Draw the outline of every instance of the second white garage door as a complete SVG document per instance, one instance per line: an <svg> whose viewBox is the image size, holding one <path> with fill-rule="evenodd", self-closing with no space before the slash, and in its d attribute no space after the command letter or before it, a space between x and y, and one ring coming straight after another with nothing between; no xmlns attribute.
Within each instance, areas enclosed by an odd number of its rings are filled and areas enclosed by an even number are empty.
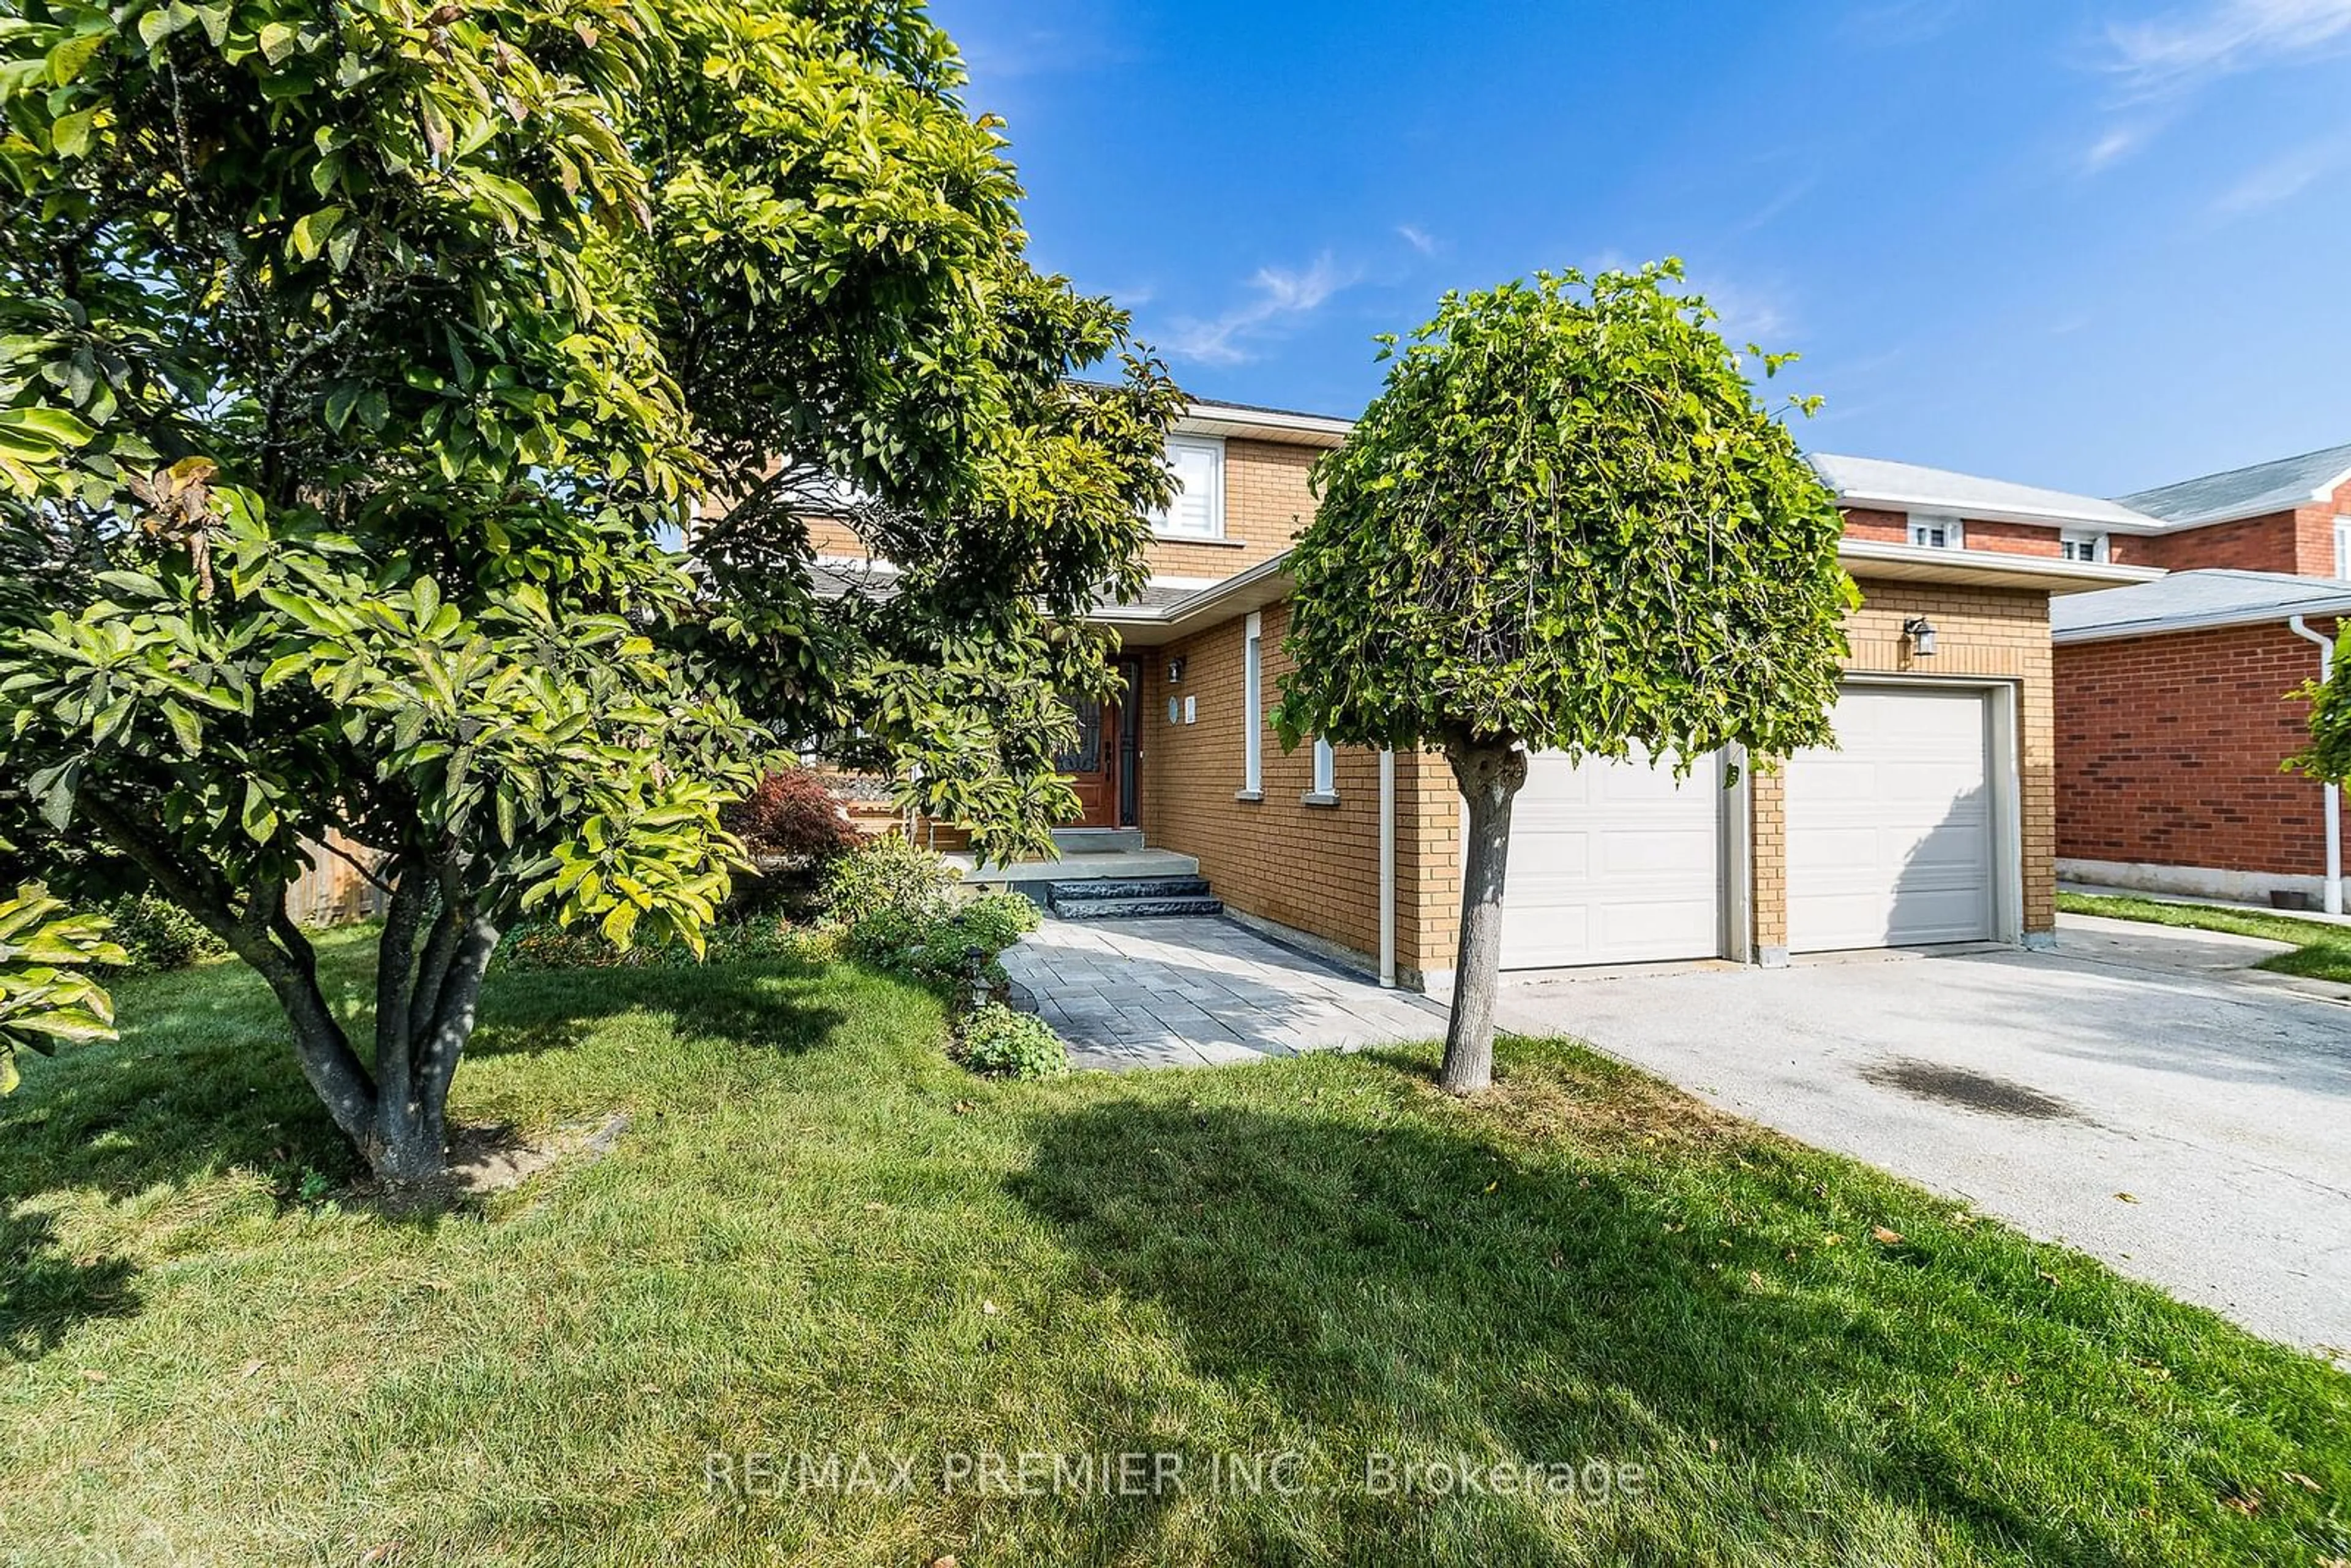
<svg viewBox="0 0 2351 1568"><path fill-rule="evenodd" d="M1987 694L1980 690L1856 686L1845 689L1834 716L1840 749L1801 752L1788 765L1786 783L1788 936L1792 951L1813 951L1988 939L1994 932L1995 820Z"/></svg>
<svg viewBox="0 0 2351 1568"><path fill-rule="evenodd" d="M1677 784L1670 768L1639 762L1573 764L1558 753L1538 753L1530 758L1528 779L1516 799L1505 894L1501 967L1529 968L1708 957L1721 951L1721 773L1716 758L1702 759L1687 781Z"/></svg>

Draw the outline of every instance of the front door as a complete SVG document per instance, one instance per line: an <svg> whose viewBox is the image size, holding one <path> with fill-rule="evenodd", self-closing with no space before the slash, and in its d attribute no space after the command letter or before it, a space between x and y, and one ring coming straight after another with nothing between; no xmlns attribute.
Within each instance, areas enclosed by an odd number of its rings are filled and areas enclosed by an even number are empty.
<svg viewBox="0 0 2351 1568"><path fill-rule="evenodd" d="M1056 760L1078 798L1081 809L1071 826L1105 829L1132 826L1137 821L1137 782L1139 771L1139 711L1133 698L1140 680L1140 662L1121 661L1123 700L1072 703L1078 727L1077 743Z"/></svg>
<svg viewBox="0 0 2351 1568"><path fill-rule="evenodd" d="M1079 801L1079 813L1072 825L1089 828L1110 828L1117 826L1118 792L1116 786L1116 705L1088 700L1074 703L1078 733L1076 744L1056 759Z"/></svg>

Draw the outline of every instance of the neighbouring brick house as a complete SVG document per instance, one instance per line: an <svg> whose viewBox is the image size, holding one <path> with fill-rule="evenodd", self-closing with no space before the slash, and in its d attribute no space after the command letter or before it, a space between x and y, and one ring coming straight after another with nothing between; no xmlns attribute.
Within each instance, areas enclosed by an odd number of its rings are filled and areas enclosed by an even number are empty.
<svg viewBox="0 0 2351 1568"><path fill-rule="evenodd" d="M2168 580L2082 596L2059 607L2054 630L2058 729L2059 870L2068 880L2176 894L2340 907L2340 806L2331 790L2280 768L2306 741L2307 706L2291 695L2319 674L2351 590L2351 452L2349 444L2128 495L2116 501L2144 519L2114 535L2116 559L2171 568ZM2329 816L2336 821L2335 857L2329 856Z"/></svg>
<svg viewBox="0 0 2351 1568"><path fill-rule="evenodd" d="M1851 677L1835 717L1842 746L1759 769L1736 758L1707 758L1683 784L1664 769L1537 756L1516 810L1504 965L1516 969L1710 957L1777 965L1792 952L1972 940L2041 943L2054 928L2055 773L2050 599L2157 577L2077 540L2135 519L2111 503L1906 465L1823 456L1814 461L1851 518L1842 557L1865 595L1849 625ZM1285 668L1289 543L1312 513L1311 462L1346 436L1344 420L1201 401L1170 438L1181 494L1154 530L1150 588L1138 603L1102 606L1096 619L1122 633L1127 700L1081 716L1082 739L1067 761L1086 811L1061 837L1066 860L1042 868L975 868L976 876L1052 883L1082 912L1084 878L1196 873L1233 915L1410 987L1448 988L1460 899L1461 801L1441 755L1306 746L1283 753L1268 720Z"/></svg>

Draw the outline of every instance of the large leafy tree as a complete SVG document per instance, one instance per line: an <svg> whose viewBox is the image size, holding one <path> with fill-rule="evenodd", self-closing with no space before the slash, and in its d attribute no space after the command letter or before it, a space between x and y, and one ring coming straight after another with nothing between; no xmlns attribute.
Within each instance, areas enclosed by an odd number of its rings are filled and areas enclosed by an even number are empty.
<svg viewBox="0 0 2351 1568"><path fill-rule="evenodd" d="M0 787L47 822L52 851L99 837L265 976L287 1011L297 1060L336 1122L387 1182L433 1182L444 1168L447 1097L500 932L522 911L698 945L738 860L717 810L788 753L854 745L999 855L1035 845L1070 800L1051 770L1075 695L1109 684L1102 645L1071 621L1099 586L1133 587L1176 395L1157 366L1127 353L1123 315L1029 267L1002 137L959 102L956 57L918 5L890 0L478 0L434 5L402 0L0 0ZM365 860L388 894L372 1011L356 1030L327 996L286 894L319 842ZM845 583L813 559L814 515L853 519L898 568ZM1109 359L1119 373L1098 385L1071 372Z"/></svg>
<svg viewBox="0 0 2351 1568"><path fill-rule="evenodd" d="M1677 293L1677 263L1629 272L1550 274L1446 299L1400 351L1386 339L1387 382L1343 444L1319 463L1320 507L1292 557L1297 591L1288 643L1297 671L1285 678L1277 720L1286 745L1314 732L1339 743L1443 748L1468 805L1458 955L1442 1082L1458 1093L1488 1086L1511 809L1532 748L1607 759L1641 753L1687 771L1696 758L1737 743L1763 761L1826 741L1854 588L1836 560L1842 517L1782 424L1757 402L1742 361L1719 338L1704 302ZM1753 350L1767 376L1786 361Z"/></svg>

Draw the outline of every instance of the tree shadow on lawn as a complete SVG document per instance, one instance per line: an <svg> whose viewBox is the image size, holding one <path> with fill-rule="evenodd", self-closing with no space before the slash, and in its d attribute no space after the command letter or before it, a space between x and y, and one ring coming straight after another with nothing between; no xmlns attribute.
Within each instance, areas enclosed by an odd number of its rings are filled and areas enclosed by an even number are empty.
<svg viewBox="0 0 2351 1568"><path fill-rule="evenodd" d="M363 1167L308 1087L287 1043L283 1018L258 976L226 962L117 986L121 1039L31 1063L23 1090L0 1103L0 1346L20 1356L47 1353L78 1318L136 1312L129 1259L68 1257L39 1200L53 1194L82 1194L118 1203L162 1186L184 1187L242 1168L264 1176L285 1207L312 1171L339 1186L362 1176ZM690 970L556 971L492 977L484 993L484 1017L466 1060L575 1049L605 1019L641 1010L678 1042L720 1042L731 1057L752 1051L807 1052L843 1024L841 1009L812 997L822 970L777 960ZM329 941L321 967L329 1000L350 1025L362 1026L372 1001L370 950L360 943ZM586 1073L561 1090L592 1097L623 1093L632 1079L693 1070L648 1051L601 1079ZM476 1120L462 1063L453 1120ZM602 1113L612 1106L583 1101L573 1111ZM395 1218L429 1226L437 1217L424 1213Z"/></svg>
<svg viewBox="0 0 2351 1568"><path fill-rule="evenodd" d="M1562 1528L1521 1500L1413 1505L1338 1490L1339 1533L1358 1542L1426 1531L1494 1561L1555 1561L1570 1531L1583 1560L1894 1560L2013 1555L2045 1563L2239 1560L2343 1544L2281 1471L2351 1477L2333 1429L2344 1396L2241 1401L2239 1379L2301 1361L2142 1292L2051 1289L2028 1246L1991 1227L1950 1224L1950 1206L1719 1115L1621 1069L1538 1061L1468 1107L1442 1101L1418 1052L1377 1052L1293 1115L1204 1083L1189 1105L1137 1098L1051 1114L1013 1193L1072 1239L1105 1292L1164 1307L1196 1374L1273 1397L1283 1420L1359 1479L1366 1451L1525 1464L1601 1459L1643 1465L1656 1507L1584 1511ZM2168 1547L2133 1510L2148 1502L2199 1527ZM2256 1486L2272 1502L2259 1521L2224 1511L2220 1500ZM1297 1542L1264 1532L1245 1548L1256 1561L1298 1555ZM1237 1531L1273 1532L1271 1519L1235 1515ZM1870 1240L1874 1219L1906 1233L1894 1246Z"/></svg>
<svg viewBox="0 0 2351 1568"><path fill-rule="evenodd" d="M67 1052L27 1075L26 1092L0 1103L0 1203L62 1187L90 1188L115 1198L238 1166L271 1173L350 1175L354 1158L302 1078L277 1009L259 977L235 965L221 965L120 988L120 1040ZM676 1041L724 1041L729 1050L802 1053L821 1044L846 1019L840 1008L812 998L822 970L784 962L756 962L693 970L580 970L493 976L485 989L481 1018L465 1062L576 1049L611 1018L640 1011ZM325 970L326 992L339 1014L362 1039L372 998L369 964L345 952ZM463 1062L452 1120L468 1120Z"/></svg>
<svg viewBox="0 0 2351 1568"><path fill-rule="evenodd" d="M601 1024L623 1013L643 1012L656 1018L679 1040L722 1040L736 1048L797 1055L823 1045L847 1019L840 1008L811 1002L805 993L819 985L826 967L787 958L712 964L708 966L550 969L493 973L486 984L483 1014L467 1050L467 1059L538 1055L575 1049Z"/></svg>
<svg viewBox="0 0 2351 1568"><path fill-rule="evenodd" d="M141 1301L132 1282L136 1270L127 1260L110 1257L86 1259L64 1256L54 1245L54 1221L47 1214L31 1211L10 1214L0 1212L0 1357L19 1362L34 1362L56 1349L76 1325L89 1319L130 1317L139 1311Z"/></svg>

